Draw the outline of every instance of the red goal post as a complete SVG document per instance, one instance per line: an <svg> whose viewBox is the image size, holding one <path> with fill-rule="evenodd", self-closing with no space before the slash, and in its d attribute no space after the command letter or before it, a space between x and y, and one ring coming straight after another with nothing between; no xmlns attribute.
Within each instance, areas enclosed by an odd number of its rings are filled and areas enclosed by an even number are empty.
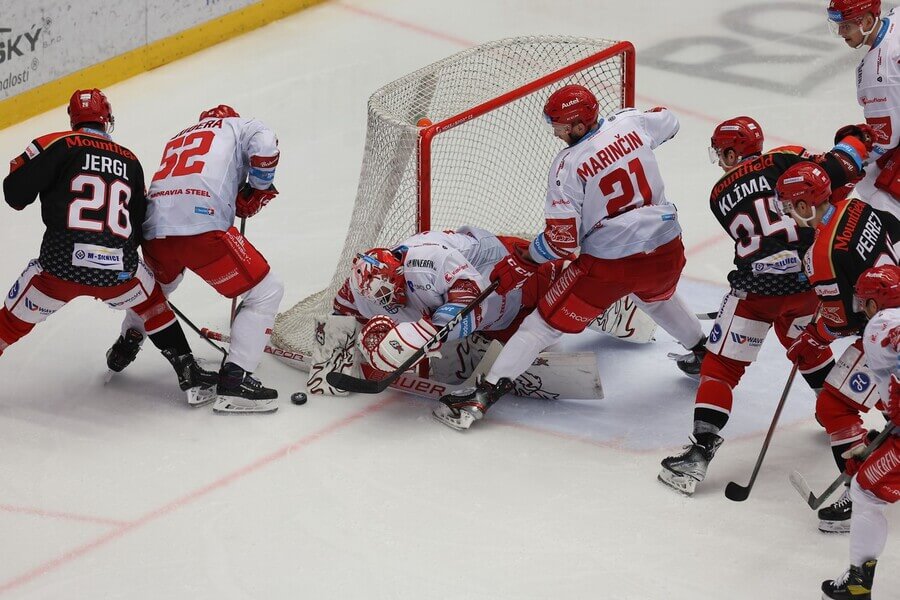
<svg viewBox="0 0 900 600"><path fill-rule="evenodd" d="M330 285L277 316L271 345L293 355L309 356L316 337L314 318L331 313L332 299L347 276L354 254L376 246L392 247L419 231L475 225L503 235L533 236L542 230L547 169L561 146L543 120L542 107L551 92L566 84L579 83L591 89L599 99L601 116L634 104L635 52L631 42L557 36L535 36L500 40L465 50L409 74L377 90L369 99L366 143L356 200L347 236ZM417 125L424 117L434 123L424 127ZM291 361L292 366L302 365L307 361Z"/></svg>

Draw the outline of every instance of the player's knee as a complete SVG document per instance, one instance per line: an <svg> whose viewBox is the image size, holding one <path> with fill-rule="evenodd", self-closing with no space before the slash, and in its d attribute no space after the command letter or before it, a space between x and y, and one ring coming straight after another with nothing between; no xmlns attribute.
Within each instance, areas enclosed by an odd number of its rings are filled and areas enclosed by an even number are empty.
<svg viewBox="0 0 900 600"><path fill-rule="evenodd" d="M708 353L702 362L700 371L701 381L706 380L714 380L719 381L733 389L738 384L746 369L747 363L742 362L715 354Z"/></svg>
<svg viewBox="0 0 900 600"><path fill-rule="evenodd" d="M172 281L168 283L164 283L157 279L157 281L164 295L168 298L173 291L177 288L182 281L184 277L184 270L179 275L175 277Z"/></svg>
<svg viewBox="0 0 900 600"><path fill-rule="evenodd" d="M265 277L245 294L243 300L243 305L244 309L249 309L262 314L272 315L276 314L284 293L284 287L282 281L270 271Z"/></svg>

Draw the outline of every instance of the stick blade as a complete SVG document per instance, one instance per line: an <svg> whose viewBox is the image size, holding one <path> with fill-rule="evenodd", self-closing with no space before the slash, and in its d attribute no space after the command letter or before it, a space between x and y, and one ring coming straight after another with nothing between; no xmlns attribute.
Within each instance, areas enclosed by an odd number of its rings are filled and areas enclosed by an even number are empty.
<svg viewBox="0 0 900 600"><path fill-rule="evenodd" d="M358 378L343 373L329 372L326 376L326 381L332 386L339 389L354 393L375 394L379 393L385 389L386 385L382 385L384 381L376 381Z"/></svg>
<svg viewBox="0 0 900 600"><path fill-rule="evenodd" d="M816 500L816 499L804 477L797 471L793 471L789 476L789 480L794 488L807 503L812 507Z"/></svg>
<svg viewBox="0 0 900 600"><path fill-rule="evenodd" d="M751 488L742 486L734 482L729 482L725 489L725 496L730 500L736 502L743 502L749 497L750 489Z"/></svg>

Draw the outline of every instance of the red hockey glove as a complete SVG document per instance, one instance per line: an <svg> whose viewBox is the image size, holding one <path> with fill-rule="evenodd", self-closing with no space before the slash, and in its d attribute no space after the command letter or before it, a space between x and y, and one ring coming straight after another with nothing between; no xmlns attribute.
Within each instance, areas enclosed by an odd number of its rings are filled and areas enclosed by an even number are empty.
<svg viewBox="0 0 900 600"><path fill-rule="evenodd" d="M511 291L519 288L538 270L539 266L524 255L521 248L517 247L513 251L495 265L490 276L490 280L500 282L495 292L501 295L506 295Z"/></svg>
<svg viewBox="0 0 900 600"><path fill-rule="evenodd" d="M245 182L239 191L236 200L236 216L240 218L246 218L254 216L278 194L278 191L273 184L267 190L260 190L253 188L250 184Z"/></svg>
<svg viewBox="0 0 900 600"><path fill-rule="evenodd" d="M790 361L796 364L812 366L820 364L825 361L831 342L822 338L815 323L810 323L796 339L787 351L787 356Z"/></svg>
<svg viewBox="0 0 900 600"><path fill-rule="evenodd" d="M887 404L887 412L892 422L896 425L900 424L900 379L896 374L892 374L890 379L889 396Z"/></svg>
<svg viewBox="0 0 900 600"><path fill-rule="evenodd" d="M867 151L871 151L872 147L877 135L874 129L869 124L861 123L863 124L847 125L839 128L835 134L834 143L838 144L847 137L853 137L863 143Z"/></svg>

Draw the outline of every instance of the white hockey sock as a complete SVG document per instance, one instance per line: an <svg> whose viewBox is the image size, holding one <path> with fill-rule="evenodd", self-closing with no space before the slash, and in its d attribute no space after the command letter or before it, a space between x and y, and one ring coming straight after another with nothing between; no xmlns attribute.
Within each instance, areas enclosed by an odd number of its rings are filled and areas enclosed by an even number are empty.
<svg viewBox="0 0 900 600"><path fill-rule="evenodd" d="M638 305L660 326L686 348L690 349L703 339L703 330L697 317L685 304L677 292L667 300L649 303L643 302L632 296Z"/></svg>
<svg viewBox="0 0 900 600"><path fill-rule="evenodd" d="M564 334L546 323L536 309L525 318L518 330L505 345L487 375L486 380L494 385L500 378L506 377L513 381L530 366L539 353L559 339Z"/></svg>
<svg viewBox="0 0 900 600"><path fill-rule="evenodd" d="M283 286L280 280L270 272L266 277L243 296L242 307L235 319L231 329L231 342L227 361L237 365L246 371L253 372L258 366L269 338L267 331L272 327L283 295Z"/></svg>
<svg viewBox="0 0 900 600"><path fill-rule="evenodd" d="M852 501L852 513L850 537L850 565L862 566L866 561L878 558L884 550L888 532L888 523L884 513L884 507L887 503L878 498L870 492L862 489L854 476L850 489L850 497Z"/></svg>

